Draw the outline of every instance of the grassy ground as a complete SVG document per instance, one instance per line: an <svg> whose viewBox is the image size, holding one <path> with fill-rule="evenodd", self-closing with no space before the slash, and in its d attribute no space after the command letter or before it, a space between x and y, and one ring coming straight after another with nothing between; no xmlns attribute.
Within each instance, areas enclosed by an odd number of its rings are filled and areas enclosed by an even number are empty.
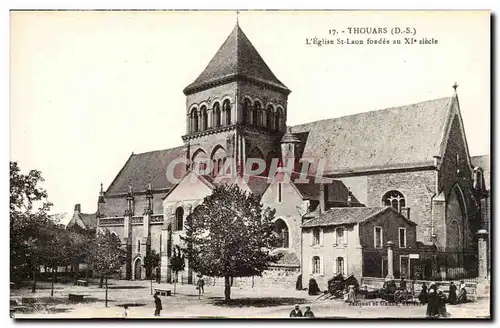
<svg viewBox="0 0 500 328"><path fill-rule="evenodd" d="M346 318L377 318L382 317L423 318L426 310L424 306L387 306L362 303L358 306L351 306L339 300L318 301L316 296L310 296L304 291L273 289L232 288L232 302L225 304L223 298L223 286L205 286L205 293L198 300L198 293L193 285L177 285L176 296L161 297L163 306L161 318L212 317L253 318L286 318L295 304L299 304L303 310L307 304L311 306L317 317ZM105 290L99 288L95 282L88 287L78 287L69 285L55 284L54 297L50 297L50 283L42 283L34 295L29 287L11 290L11 300L22 306L17 308L13 315L16 318L115 318L122 316L124 305L129 305L129 318L154 318L154 304L149 281L118 281L114 280L109 282L108 297L108 307L105 307ZM447 306L452 318L489 317L489 300L482 300L475 303L453 306ZM84 301L75 303L68 300L68 293L85 294ZM153 288L173 289L172 285L153 283Z"/></svg>

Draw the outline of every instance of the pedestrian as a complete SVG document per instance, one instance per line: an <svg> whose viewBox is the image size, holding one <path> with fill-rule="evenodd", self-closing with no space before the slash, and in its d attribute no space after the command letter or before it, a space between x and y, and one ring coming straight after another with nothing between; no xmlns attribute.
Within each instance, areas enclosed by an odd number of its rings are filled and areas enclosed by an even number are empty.
<svg viewBox="0 0 500 328"><path fill-rule="evenodd" d="M425 283L426 282L422 283L421 291L420 292L419 297L418 297L421 304L426 304L427 302L427 287Z"/></svg>
<svg viewBox="0 0 500 328"><path fill-rule="evenodd" d="M400 284L400 290L405 290L407 289L406 284L406 280L405 282L404 277L401 277Z"/></svg>
<svg viewBox="0 0 500 328"><path fill-rule="evenodd" d="M129 315L129 310L128 305L124 305L124 311L122 315L123 318L127 318Z"/></svg>
<svg viewBox="0 0 500 328"><path fill-rule="evenodd" d="M442 289L438 288L437 291L437 299L436 304L437 302L437 308L438 316L443 317L447 317L449 314L446 309L446 303L447 299Z"/></svg>
<svg viewBox="0 0 500 328"><path fill-rule="evenodd" d="M466 294L467 294L465 285L464 281L461 281L460 283L458 299L458 303L465 303L467 302L467 298Z"/></svg>
<svg viewBox="0 0 500 328"><path fill-rule="evenodd" d="M427 297L427 305L426 316L429 318L433 318L437 317L439 313L438 310L437 289L437 287L435 283L431 283L428 290Z"/></svg>
<svg viewBox="0 0 500 328"><path fill-rule="evenodd" d="M449 293L448 300L449 304L453 305L457 303L457 287L452 280L450 283L449 289Z"/></svg>
<svg viewBox="0 0 500 328"><path fill-rule="evenodd" d="M156 292L154 295L155 308L155 312L154 315L156 316L160 316L160 312L162 309L162 304L161 300L159 296L159 292Z"/></svg>
<svg viewBox="0 0 500 328"><path fill-rule="evenodd" d="M357 302L356 297L355 290L354 292L354 287L353 285L349 285L348 298L348 302L351 304L355 304Z"/></svg>
<svg viewBox="0 0 500 328"><path fill-rule="evenodd" d="M197 286L199 290L199 292L204 294L204 283L205 285L204 281L203 276L202 277L200 274L199 279L197 283Z"/></svg>
<svg viewBox="0 0 500 328"><path fill-rule="evenodd" d="M316 281L312 276L309 281L308 292L309 295L318 295L320 292L320 290Z"/></svg>
<svg viewBox="0 0 500 328"><path fill-rule="evenodd" d="M310 318L314 318L315 316L313 312L312 313L311 308L310 306L306 306L306 310L303 315L305 317Z"/></svg>
<svg viewBox="0 0 500 328"><path fill-rule="evenodd" d="M294 308L290 313L289 317L302 317L303 315L301 310L300 309L298 304L296 304Z"/></svg>
<svg viewBox="0 0 500 328"><path fill-rule="evenodd" d="M161 273L160 268L156 268L156 283L160 283L161 281Z"/></svg>

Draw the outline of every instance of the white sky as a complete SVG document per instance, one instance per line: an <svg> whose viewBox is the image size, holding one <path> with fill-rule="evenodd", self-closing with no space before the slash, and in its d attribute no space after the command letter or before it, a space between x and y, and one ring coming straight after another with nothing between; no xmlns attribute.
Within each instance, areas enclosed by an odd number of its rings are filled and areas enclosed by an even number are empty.
<svg viewBox="0 0 500 328"><path fill-rule="evenodd" d="M17 160L24 171L34 168L42 171L55 212L72 212L75 203L81 203L83 212L95 212L100 181L107 188L132 152L137 153L182 145L181 137L185 132L185 97L181 91L198 76L235 26L235 12L15 12L11 14L11 45L10 116L11 160ZM293 91L289 97L287 123L291 125L417 102L452 95L452 84L456 81L471 156L490 153L490 29L488 12L422 13L377 12L241 12L240 26L277 77ZM305 38L328 37L328 29L345 29L350 26L369 27L411 26L417 29L416 38L426 37L439 39L439 45L305 46Z"/></svg>

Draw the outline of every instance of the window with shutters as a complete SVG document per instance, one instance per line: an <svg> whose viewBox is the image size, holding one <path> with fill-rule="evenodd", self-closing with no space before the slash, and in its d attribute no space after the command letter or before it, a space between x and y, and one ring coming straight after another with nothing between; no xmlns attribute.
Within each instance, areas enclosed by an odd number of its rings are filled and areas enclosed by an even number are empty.
<svg viewBox="0 0 500 328"><path fill-rule="evenodd" d="M319 245L320 243L320 237L321 233L320 228L314 228L313 231L313 246Z"/></svg>
<svg viewBox="0 0 500 328"><path fill-rule="evenodd" d="M336 244L339 245L343 245L345 244L344 235L344 228L336 228Z"/></svg>
<svg viewBox="0 0 500 328"><path fill-rule="evenodd" d="M383 237L382 233L383 233L382 227L377 226L375 227L374 228L374 247L377 248L382 248L383 242Z"/></svg>
<svg viewBox="0 0 500 328"><path fill-rule="evenodd" d="M312 260L312 273L315 274L321 274L321 261L319 256L314 256Z"/></svg>
<svg viewBox="0 0 500 328"><path fill-rule="evenodd" d="M337 257L336 262L336 270L337 274L340 274L345 275L344 268L344 261L343 257Z"/></svg>

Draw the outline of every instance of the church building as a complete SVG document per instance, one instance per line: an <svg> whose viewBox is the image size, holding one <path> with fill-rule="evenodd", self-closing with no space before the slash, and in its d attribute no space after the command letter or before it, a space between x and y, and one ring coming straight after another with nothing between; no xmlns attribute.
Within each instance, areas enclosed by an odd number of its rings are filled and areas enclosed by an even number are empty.
<svg viewBox="0 0 500 328"><path fill-rule="evenodd" d="M424 102L291 126L287 125L289 89L275 76L242 30L237 24L205 69L184 91L186 97L185 120L186 132L179 147L131 155L106 191L101 189L97 213L99 228L107 228L119 237L127 251L127 261L121 276L126 279L144 279L143 259L149 247L161 254L161 280L170 281L169 259L173 248L180 244L186 218L218 183L228 183L226 179L216 179L227 159L236 160L238 176L231 182L260 197L263 204L276 209L276 228L284 237L282 246L274 251L285 254L266 277L294 287L298 276L308 277L308 272L303 272L304 262L310 263L303 251L303 226L332 208L372 207L385 214L384 207L393 207L395 214L389 214L414 229L416 244L435 247L439 250L477 248L475 233L489 223L489 214L485 214L481 202L487 195L482 168L472 166L456 90L453 95ZM270 168L272 162L293 163L290 169L268 177L268 168L261 175L248 177L244 163L250 158L264 160ZM329 178L329 182L319 182L311 178L305 184L299 173L304 170L312 177L320 176ZM195 274L187 262L185 274L188 283L193 283ZM289 173L290 182L284 183L276 177ZM175 179L167 179L167 169ZM207 172L207 160L213 169Z"/></svg>

